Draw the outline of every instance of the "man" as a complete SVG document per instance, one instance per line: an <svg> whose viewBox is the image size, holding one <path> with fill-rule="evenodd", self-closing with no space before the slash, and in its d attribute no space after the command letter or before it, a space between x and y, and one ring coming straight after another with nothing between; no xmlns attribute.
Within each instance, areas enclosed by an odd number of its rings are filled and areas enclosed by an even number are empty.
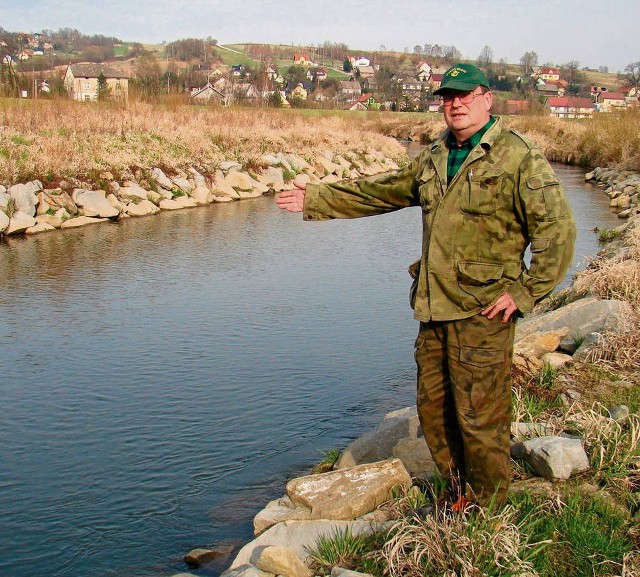
<svg viewBox="0 0 640 577"><path fill-rule="evenodd" d="M469 64L455 64L445 73L441 86L435 93L442 96L446 131L406 168L375 182L360 181L304 186L280 194L277 206L293 212L303 212L306 220L368 216L417 205L422 206L423 234L421 259L409 268L414 280L411 292L415 318L421 322L414 352L417 364L417 406L422 430L440 473L451 483L453 508L462 509L471 498L485 505L492 499L498 504L505 500L509 483L511 403L510 373L516 317L528 312L563 279L572 258L575 230L572 214L559 181L539 149L520 134L503 126L501 119L491 115L492 94L483 71ZM527 268L524 259L526 247L531 248L532 260Z"/></svg>

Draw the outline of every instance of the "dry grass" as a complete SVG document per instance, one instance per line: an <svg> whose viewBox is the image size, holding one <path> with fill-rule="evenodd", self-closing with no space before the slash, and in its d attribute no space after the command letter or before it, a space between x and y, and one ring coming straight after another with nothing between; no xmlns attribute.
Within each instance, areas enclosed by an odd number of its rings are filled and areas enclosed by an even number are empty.
<svg viewBox="0 0 640 577"><path fill-rule="evenodd" d="M404 516L395 522L389 531L390 538L381 550L391 577L455 576L472 577L487 574L535 575L532 564L524 559L528 547L516 521L516 510L508 504L498 512L477 508L466 514L446 514L440 512L421 518L414 516Z"/></svg>
<svg viewBox="0 0 640 577"><path fill-rule="evenodd" d="M640 170L640 109L631 109L618 113L599 113L592 119L561 119L549 116L522 116L504 117L505 124L519 131L536 143L550 160L574 165L615 167L631 170ZM445 127L441 114L380 114L367 119L367 124L369 128L397 138L408 138L426 143L434 140Z"/></svg>
<svg viewBox="0 0 640 577"><path fill-rule="evenodd" d="M574 289L577 294L589 292L604 299L615 299L624 301L629 304L629 310L626 316L626 326L621 330L606 333L601 345L593 349L589 361L618 365L624 369L638 369L640 365L640 349L637 345L640 341L640 225L627 231L622 251L617 258L602 258L594 260L587 269L574 280Z"/></svg>
<svg viewBox="0 0 640 577"><path fill-rule="evenodd" d="M398 160L404 157L404 151L398 143L379 134L365 130L360 122L350 117L333 115L310 117L291 111L196 107L182 104L162 105L132 102L125 105L113 103L78 103L65 100L49 101L20 101L8 99L0 101L0 182L7 185L39 177L45 181L69 177L90 177L102 171L110 171L118 175L136 167L147 168L159 166L170 170L196 164L212 171L222 160L235 160L245 164L255 165L264 153L288 152L310 157L326 149L338 154L376 150L388 157Z"/></svg>

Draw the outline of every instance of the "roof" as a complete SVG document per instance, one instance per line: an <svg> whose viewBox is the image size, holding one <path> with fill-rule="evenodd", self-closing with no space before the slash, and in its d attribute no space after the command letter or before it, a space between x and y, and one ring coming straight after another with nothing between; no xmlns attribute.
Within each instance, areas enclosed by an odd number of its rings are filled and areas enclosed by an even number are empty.
<svg viewBox="0 0 640 577"><path fill-rule="evenodd" d="M593 108L594 104L592 100L587 98L557 97L551 97L547 99L547 104L552 107L577 108Z"/></svg>
<svg viewBox="0 0 640 577"><path fill-rule="evenodd" d="M625 94L621 92L604 92L600 93L600 98L602 98L602 100L624 100L625 98Z"/></svg>
<svg viewBox="0 0 640 577"><path fill-rule="evenodd" d="M117 69L103 64L83 63L81 64L71 64L69 67L73 76L77 78L81 77L86 78L98 78L101 74L106 78L121 78L128 79L130 75Z"/></svg>
<svg viewBox="0 0 640 577"><path fill-rule="evenodd" d="M359 102L365 102L374 95L371 94L373 93L366 93L356 100Z"/></svg>
<svg viewBox="0 0 640 577"><path fill-rule="evenodd" d="M559 75L560 71L556 68L546 66L542 66L537 72L537 74L541 75L542 74L550 74Z"/></svg>

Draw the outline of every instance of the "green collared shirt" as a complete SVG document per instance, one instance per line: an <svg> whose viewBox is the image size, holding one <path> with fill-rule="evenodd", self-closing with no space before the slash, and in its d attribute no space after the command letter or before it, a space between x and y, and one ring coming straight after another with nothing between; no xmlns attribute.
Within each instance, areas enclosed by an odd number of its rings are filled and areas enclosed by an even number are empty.
<svg viewBox="0 0 640 577"><path fill-rule="evenodd" d="M458 145L455 136L450 132L447 136L446 141L446 145L448 149L447 174L447 184L449 184L457 173L471 151L482 139L484 135L496 120L496 116L491 116L489 121L478 131L460 145Z"/></svg>

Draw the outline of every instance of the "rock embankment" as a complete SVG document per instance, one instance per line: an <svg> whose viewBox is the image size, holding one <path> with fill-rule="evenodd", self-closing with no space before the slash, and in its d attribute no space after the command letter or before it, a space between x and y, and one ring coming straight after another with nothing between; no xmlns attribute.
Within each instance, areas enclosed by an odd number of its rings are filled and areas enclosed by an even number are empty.
<svg viewBox="0 0 640 577"><path fill-rule="evenodd" d="M328 151L307 159L294 154L265 155L255 163L258 168L251 169L233 161L222 162L213 168L195 166L173 173L168 173L157 167L147 170L138 169L117 179L111 172L101 172L97 183L89 183L74 179L60 180L55 188L47 188L38 180L6 186L0 185L0 235L32 234L64 228L70 228L125 218L151 215L162 211L183 209L219 202L227 202L252 198L287 189L294 178L311 182L333 182L343 179L374 175L398 169L398 165L377 150L366 150L343 155L336 155Z"/></svg>
<svg viewBox="0 0 640 577"><path fill-rule="evenodd" d="M623 219L632 216L640 214L640 174L630 171L626 171L598 167L585 175L585 180L596 183L600 187L605 188L605 193L610 197L610 207L616 211L619 218Z"/></svg>

